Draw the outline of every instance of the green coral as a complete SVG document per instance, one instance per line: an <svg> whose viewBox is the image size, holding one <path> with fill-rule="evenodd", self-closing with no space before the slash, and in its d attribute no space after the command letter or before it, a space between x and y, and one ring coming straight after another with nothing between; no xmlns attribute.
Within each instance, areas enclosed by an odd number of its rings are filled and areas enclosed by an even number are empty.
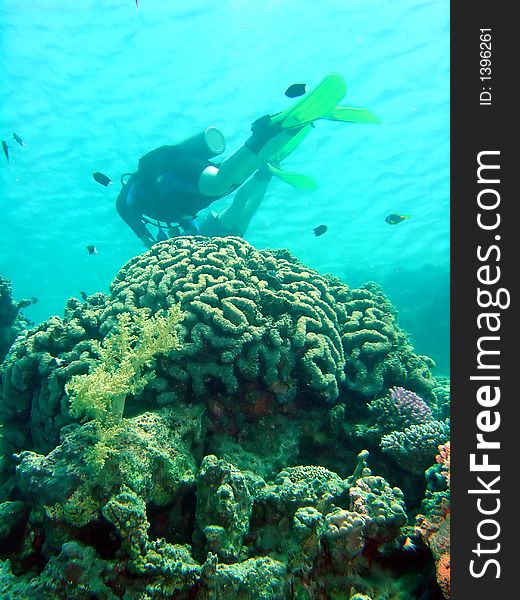
<svg viewBox="0 0 520 600"><path fill-rule="evenodd" d="M100 360L88 374L73 376L64 388L70 397L71 414L76 417L84 417L102 421L122 418L126 396L130 394L138 394L148 383L150 375L145 373L144 369L157 354L166 354L180 347L176 327L183 318L179 306L175 305L169 308L165 316L155 314L151 316L148 309L138 309L131 313L122 313L117 316L117 330L105 338L102 343L97 345Z"/></svg>
<svg viewBox="0 0 520 600"><path fill-rule="evenodd" d="M344 300L346 312L346 316L342 329L342 341L346 358L345 372L347 380L347 387L367 397L373 396L393 382L401 385L406 381L409 388L428 395L434 382L429 370L435 365L431 359L415 355L408 336L397 327L397 314L395 309L384 295L380 286L373 282L369 282L357 289L353 289Z"/></svg>
<svg viewBox="0 0 520 600"><path fill-rule="evenodd" d="M255 598L257 600L283 600L289 597L289 583L286 576L286 567L282 562L274 560L269 557L253 558L231 565L217 564L216 556L210 557L202 569L202 578L207 589L201 596L201 600L247 600Z"/></svg>
<svg viewBox="0 0 520 600"><path fill-rule="evenodd" d="M402 431L394 431L383 436L380 443L381 449L407 469L422 474L435 457L438 451L438 446L450 438L450 426L449 421L438 421L433 419L424 423L411 425Z"/></svg>
<svg viewBox="0 0 520 600"><path fill-rule="evenodd" d="M397 487L392 488L382 476L365 475L357 480L355 485L349 489L350 503L350 509L364 515L368 519L367 530L366 534L372 537L379 537L385 539L391 539L402 526L406 524L407 519L403 492Z"/></svg>
<svg viewBox="0 0 520 600"><path fill-rule="evenodd" d="M132 490L146 501L161 506L169 503L180 490L195 483L197 464L192 454L202 433L202 412L199 407L189 407L181 416L167 409L126 419L119 425L117 433L103 449L104 456L103 465L91 464L92 449L99 446L97 427L92 421L73 429L47 457L26 451L20 454L17 470L17 484L24 494L31 496L36 495L48 507L47 512L73 526L78 525L80 519L89 521L96 516L95 509L112 496L123 485Z"/></svg>
<svg viewBox="0 0 520 600"><path fill-rule="evenodd" d="M340 572L351 568L352 561L357 560L368 542L374 547L395 539L401 529L407 522L403 492L397 487L392 488L383 477L373 475L367 465L368 452L364 450L358 456L358 462L353 475L347 479L349 499L348 508L336 506L325 517L326 532L325 537L335 568Z"/></svg>
<svg viewBox="0 0 520 600"><path fill-rule="evenodd" d="M225 562L231 562L237 559L242 553L242 545L244 537L248 531L253 502L246 479L242 473L232 465L223 460L218 460L216 456L209 455L204 458L200 468L197 491L197 522L200 533L205 537L208 550L216 555Z"/></svg>
<svg viewBox="0 0 520 600"><path fill-rule="evenodd" d="M300 423L289 421L282 414L268 414L254 421L245 423L241 430L240 440L236 440L225 432L213 434L208 450L218 456L224 456L240 469L252 471L264 478L269 478L280 471L285 465L297 461L302 437L302 429Z"/></svg>
<svg viewBox="0 0 520 600"><path fill-rule="evenodd" d="M450 417L450 380L448 377L440 376L436 378L438 384L432 389L432 393L435 399L435 405L433 413L437 420L444 420Z"/></svg>
<svg viewBox="0 0 520 600"><path fill-rule="evenodd" d="M302 400L330 402L351 391L369 398L391 385L404 385L426 395L435 383L430 373L431 360L415 355L407 337L397 326L395 310L374 283L354 290L332 277L322 275L300 263L287 251L256 250L241 238L179 238L158 244L148 252L129 261L116 276L109 295L93 294L83 303L72 298L67 304L64 320L55 316L28 333L26 341L13 349L2 368L2 417L7 432L2 451L7 457L27 446L38 452L48 452L57 444L60 429L71 421L71 411L88 418L117 415L133 400L132 391L151 406L173 405L191 395L207 402L220 392L233 404L242 403L247 387L271 393L279 405ZM185 315L178 328L180 347L155 363L152 383L146 357L117 353L124 336L113 332L125 315L137 315L147 307L155 316L163 313L178 305ZM31 423L31 434L21 432L20 423ZM65 385L73 398L71 406ZM90 393L96 386L102 393Z"/></svg>
<svg viewBox="0 0 520 600"><path fill-rule="evenodd" d="M106 567L106 562L97 556L95 549L75 541L64 543L58 555L50 557L43 570L39 575L29 574L25 576L14 576L9 561L0 561L0 597L5 598L18 598L26 600L82 600L86 598L103 598L107 600L117 600L118 597L103 580Z"/></svg>
<svg viewBox="0 0 520 600"><path fill-rule="evenodd" d="M147 583L142 591L125 593L133 600L151 600L156 598L165 599L181 597L181 592L189 593L200 580L201 572L201 567L191 556L190 548L179 544L169 544L162 539L147 542L145 554L131 565L131 570Z"/></svg>
<svg viewBox="0 0 520 600"><path fill-rule="evenodd" d="M364 530L367 519L363 514L343 509L337 508L327 515L326 520L327 529L326 536L330 543L333 558L337 561L339 565L346 563L346 559L352 558L356 556L362 551L365 544ZM335 559L339 554L339 560Z"/></svg>
<svg viewBox="0 0 520 600"><path fill-rule="evenodd" d="M100 505L90 494L87 486L81 486L73 492L73 494L62 503L57 503L53 505L45 506L46 515L50 519L59 522L64 522L74 527L82 527L93 521L99 517Z"/></svg>
<svg viewBox="0 0 520 600"><path fill-rule="evenodd" d="M2 368L0 396L6 470L0 482L1 509L16 516L16 525L3 530L15 575L4 566L6 593L29 598L83 598L89 585L100 597L142 600L168 598L270 599L325 594L332 599L367 594L374 598L411 598L412 583L403 583L403 595L389 593L395 574L388 566L400 556L383 557L383 551L398 552L396 541L406 521L403 493L386 479L372 475L363 450L352 475L344 478L360 447L378 447L381 431L372 445L353 436L354 425L368 416L367 403L392 385L403 385L423 395L432 409L446 401L429 371L432 361L415 355L407 337L397 326L395 310L374 283L352 290L334 277L322 276L283 251L258 251L240 239L185 238L159 243L152 250L130 261L117 275L110 292L68 301L63 320L55 316L31 331L12 348ZM403 562L404 577L422 578ZM183 320L175 326L176 316L168 311L182 311ZM30 565L42 566L38 575Z"/></svg>
<svg viewBox="0 0 520 600"><path fill-rule="evenodd" d="M177 240L155 246L150 257L136 259L120 272L112 287L113 301L124 305L138 301L141 306L163 306L177 300L188 314L185 324L186 332L179 363L171 374L178 379L179 389L190 375L196 395L207 394L213 382L220 382L228 394L236 393L242 381L259 379L268 389L272 388L279 401L289 401L300 391L308 391L320 398L335 399L343 385L369 395L387 379L413 377L418 380L420 368L424 382L428 377L428 365L415 357L404 335L397 329L394 310L374 284L358 290L351 290L334 278L322 276L301 264L286 251L257 251L238 238L215 239L200 241Z"/></svg>
<svg viewBox="0 0 520 600"><path fill-rule="evenodd" d="M335 473L321 466L304 466L286 467L276 476L272 484L261 491L260 496L265 502L270 502L280 510L295 510L299 507L306 507L313 506L321 510L331 506L334 500L340 496L347 488L344 481Z"/></svg>
<svg viewBox="0 0 520 600"><path fill-rule="evenodd" d="M319 540L324 532L325 525L323 516L320 511L313 507L306 506L297 509L293 518L293 527L295 532L302 543L302 547L308 549L310 545L313 549L313 555L309 558L313 558L318 554Z"/></svg>
<svg viewBox="0 0 520 600"><path fill-rule="evenodd" d="M229 395L239 391L241 381L260 379L266 387L275 386L278 399L284 402L293 398L298 388L293 385L295 376L322 397L337 397L339 384L343 379L343 351L338 331L338 318L333 299L323 279L295 261L289 261L270 252L258 252L241 240L228 238L222 241L216 239L193 242L185 240L154 247L154 256L130 264L117 277L112 287L113 301L125 303L131 298L137 298L140 305L163 306L176 300L187 313L180 361L170 373L177 381L177 387L181 392L188 375L196 395L206 395L218 381ZM273 277L279 283L272 290Z"/></svg>
<svg viewBox="0 0 520 600"><path fill-rule="evenodd" d="M102 509L103 516L110 522L114 524L116 529L121 537L122 543L121 551L135 561L145 554L148 539L147 534L149 526L146 516L146 503L130 489L123 485L120 492L109 500Z"/></svg>

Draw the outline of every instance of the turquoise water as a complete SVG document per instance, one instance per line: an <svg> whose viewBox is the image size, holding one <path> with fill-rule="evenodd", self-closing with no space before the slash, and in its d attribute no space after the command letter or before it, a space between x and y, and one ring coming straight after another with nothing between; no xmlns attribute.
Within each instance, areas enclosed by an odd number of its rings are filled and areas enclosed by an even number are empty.
<svg viewBox="0 0 520 600"><path fill-rule="evenodd" d="M0 136L10 144L10 164L0 156L0 273L12 279L15 298L35 296L39 301L24 312L34 322L62 312L67 297L105 290L120 266L144 248L114 210L119 174L135 170L139 157L155 147L181 140L212 123L225 131L229 152L245 141L251 121L268 112L276 112L291 103L282 93L293 81L315 85L327 72L340 72L349 83L345 104L370 108L384 121L381 125L352 125L322 121L283 166L315 176L321 184L317 192L299 192L279 181L274 181L245 238L257 247L288 248L301 260L322 272L331 272L354 287L369 279L380 283L400 312L400 325L410 333L417 352L433 356L441 374L449 370L449 3L444 0L323 0L244 0L224 1L196 0L186 9L169 0L122 0L83 0L77 3L55 0L6 0L0 4L1 89ZM104 171L117 183L107 189L92 180L93 171ZM387 213L412 214L412 218L394 227L384 222ZM311 230L322 222L330 228L323 237L314 237ZM14 131L28 144L22 149L11 137ZM95 243L100 254L88 255L85 246Z"/></svg>

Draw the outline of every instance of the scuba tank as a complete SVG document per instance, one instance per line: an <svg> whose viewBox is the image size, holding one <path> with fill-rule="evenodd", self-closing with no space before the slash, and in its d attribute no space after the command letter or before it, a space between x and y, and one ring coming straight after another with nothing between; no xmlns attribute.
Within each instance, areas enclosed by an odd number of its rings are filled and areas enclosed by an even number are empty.
<svg viewBox="0 0 520 600"><path fill-rule="evenodd" d="M180 147L189 154L195 155L203 159L208 160L224 152L226 145L225 139L223 134L216 126L210 126L201 132L192 136L181 142L175 145Z"/></svg>

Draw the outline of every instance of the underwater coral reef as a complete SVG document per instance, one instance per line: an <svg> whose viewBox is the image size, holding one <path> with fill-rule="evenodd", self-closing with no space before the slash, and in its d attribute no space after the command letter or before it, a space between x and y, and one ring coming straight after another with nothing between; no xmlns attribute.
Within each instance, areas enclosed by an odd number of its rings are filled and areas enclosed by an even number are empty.
<svg viewBox="0 0 520 600"><path fill-rule="evenodd" d="M20 310L36 302L36 298L25 299L18 301L14 300L10 281L6 278L0 275L0 362L4 359L10 347L18 335L20 333L29 326L30 323Z"/></svg>
<svg viewBox="0 0 520 600"><path fill-rule="evenodd" d="M288 251L258 250L239 238L183 237L158 243L150 251L129 261L114 278L109 294L95 293L82 301L70 298L63 313L21 333L1 365L0 596L9 598L196 599L439 599L449 597L449 380L434 378L432 359L416 355L405 332L398 327L396 312L375 282L353 290L334 277L322 275L299 262Z"/></svg>

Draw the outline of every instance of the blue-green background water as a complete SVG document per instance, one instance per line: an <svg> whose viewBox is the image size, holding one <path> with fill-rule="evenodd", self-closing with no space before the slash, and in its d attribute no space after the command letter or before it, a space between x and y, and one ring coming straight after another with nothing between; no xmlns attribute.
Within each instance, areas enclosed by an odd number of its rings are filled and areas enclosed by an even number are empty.
<svg viewBox="0 0 520 600"><path fill-rule="evenodd" d="M369 279L379 282L398 309L400 325L410 333L417 352L433 356L442 374L449 370L449 2L445 0L195 0L188 2L166 0L133 0L5 0L0 3L1 102L0 137L10 144L11 164L0 158L0 273L12 279L15 297L37 296L39 302L24 311L36 323L54 314L61 315L66 298L84 292L105 291L121 264L144 249L114 210L119 174L135 170L139 157L153 148L180 140L213 123L225 132L230 152L247 138L251 121L267 112L277 112L292 102L282 94L289 84L302 81L314 85L329 71L339 72L347 79L348 91L344 103L369 108L384 121L380 126L340 124L322 120L298 150L285 161L284 167L316 176L321 186L317 192L299 192L275 180L246 237L256 247L287 247L303 261L321 272L331 272L354 287ZM393 211L413 217L397 226L386 225L384 217ZM113 177L114 185L104 189L91 178L99 170ZM325 236L314 237L311 230L322 222L330 227ZM22 149L11 137L15 131L28 145ZM87 255L86 244L96 244L99 255Z"/></svg>

